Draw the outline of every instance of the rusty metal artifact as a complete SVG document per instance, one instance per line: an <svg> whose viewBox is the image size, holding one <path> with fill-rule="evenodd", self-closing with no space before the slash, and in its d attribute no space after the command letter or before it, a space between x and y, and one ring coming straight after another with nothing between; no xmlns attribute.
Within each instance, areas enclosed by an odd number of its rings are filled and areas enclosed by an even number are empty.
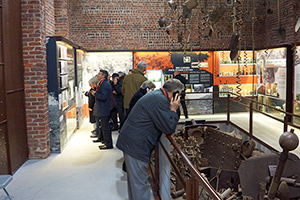
<svg viewBox="0 0 300 200"><path fill-rule="evenodd" d="M288 156L288 151L291 151L298 147L298 143L299 145L299 140L295 133L293 129L292 128L290 132L284 132L280 137L279 141L280 145L283 149L283 152L280 153L280 155L275 173L275 174L272 180L269 191L268 196L270 199L274 199L276 195L280 181Z"/></svg>
<svg viewBox="0 0 300 200"><path fill-rule="evenodd" d="M159 26L161 27L165 27L166 25L166 19L162 17L160 17L159 22Z"/></svg>
<svg viewBox="0 0 300 200"><path fill-rule="evenodd" d="M253 140L249 140L244 142L243 141L242 148L242 154L247 158L249 158L252 154L253 151L255 147L255 142Z"/></svg>
<svg viewBox="0 0 300 200"><path fill-rule="evenodd" d="M177 8L177 2L172 0L169 0L168 3L168 4L172 10L176 10Z"/></svg>
<svg viewBox="0 0 300 200"><path fill-rule="evenodd" d="M231 52L230 53L230 58L232 61L236 60L238 53L239 37L239 32L237 31L233 33L231 38L231 42L230 43L229 48Z"/></svg>
<svg viewBox="0 0 300 200"><path fill-rule="evenodd" d="M288 199L300 199L300 159L295 155L288 152L298 147L299 140L292 128L290 132L283 133L279 140L280 145L284 151L278 155L274 153L264 153L260 150L255 149L255 142L252 140L242 142L242 136L234 133L230 133L219 130L219 126L210 124L205 124L205 120L198 121L192 120L186 122L184 127L180 132L175 134L173 138L184 153L193 164L217 192L226 199L248 199L259 200L279 198L283 200ZM181 174L180 178L191 178L190 172L181 159L180 155L171 147L171 154L175 164L178 167L177 171ZM174 186L171 193L172 197L184 196L185 191L179 180L175 174L171 172L172 177L171 181ZM200 197L207 199L205 192L200 189ZM285 163L289 168L284 168Z"/></svg>
<svg viewBox="0 0 300 200"><path fill-rule="evenodd" d="M189 10L190 10L198 6L198 4L197 0L188 0L184 3Z"/></svg>

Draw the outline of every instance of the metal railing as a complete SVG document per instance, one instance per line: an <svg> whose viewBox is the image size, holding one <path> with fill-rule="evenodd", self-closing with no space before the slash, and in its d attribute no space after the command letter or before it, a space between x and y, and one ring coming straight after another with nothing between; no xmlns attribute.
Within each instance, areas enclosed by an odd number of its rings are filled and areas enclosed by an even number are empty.
<svg viewBox="0 0 300 200"><path fill-rule="evenodd" d="M159 144L162 148L165 154L173 168L177 176L185 191L186 195L186 200L194 200L199 199L199 184L203 187L212 199L217 200L222 199L215 189L211 186L209 182L204 178L198 170L192 163L171 136L165 136L180 156L181 159L190 171L190 177L185 179L180 172L180 171L162 143ZM253 115L254 111L262 114L283 123L283 132L287 131L287 127L290 126L297 128L300 128L300 126L293 124L289 119L292 117L300 117L300 116L292 113L286 112L269 105L262 103L250 98L246 97L242 97L228 91L227 100L227 120L224 122L228 124L233 124L230 119L230 105L232 101L241 105L248 109L249 109L249 129L247 133L251 138L253 137L270 149L275 150L271 147L253 136ZM275 117L267 113L255 108L253 105L254 104L261 105L278 111L284 113L284 120ZM155 189L159 195L159 177L158 152L158 148L156 148L155 153L155 170L153 174L154 175ZM195 99L181 99L184 101L207 100L211 100L224 99L224 97L213 97L215 98ZM250 101L249 105L242 103L241 99L249 100ZM218 92L203 92L206 93L220 93ZM221 93L226 93L225 91Z"/></svg>

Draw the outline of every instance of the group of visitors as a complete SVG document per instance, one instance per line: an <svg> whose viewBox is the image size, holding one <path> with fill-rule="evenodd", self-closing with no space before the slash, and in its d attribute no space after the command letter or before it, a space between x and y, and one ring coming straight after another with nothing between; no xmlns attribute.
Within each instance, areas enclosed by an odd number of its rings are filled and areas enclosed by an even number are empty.
<svg viewBox="0 0 300 200"><path fill-rule="evenodd" d="M88 94L89 100L90 118L90 122L95 122L96 127L91 136L98 138L93 142L101 142L100 149L113 149L111 131L120 129L116 147L123 151L126 167L129 200L150 200L150 187L148 181L147 169L149 164L151 155L157 144L162 133L169 135L174 133L180 116L178 112L180 101L180 96L185 88L181 80L174 78L167 80L161 88L155 90L155 84L147 80L144 73L148 65L145 61L140 61L134 69L127 75L120 72L112 74L112 82L108 78L108 72L105 70L100 70L97 76L89 80L91 88ZM117 113L119 116L120 127L118 126ZM184 111L186 118L188 114Z"/></svg>

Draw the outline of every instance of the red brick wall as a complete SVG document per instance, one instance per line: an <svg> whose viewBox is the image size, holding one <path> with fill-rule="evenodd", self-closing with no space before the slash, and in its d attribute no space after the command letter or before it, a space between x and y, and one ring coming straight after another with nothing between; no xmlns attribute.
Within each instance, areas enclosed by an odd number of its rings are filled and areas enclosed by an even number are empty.
<svg viewBox="0 0 300 200"><path fill-rule="evenodd" d="M169 6L164 4L164 1L150 1L146 0L136 1L122 1L114 0L100 4L99 1L87 0L79 0L69 2L71 13L70 39L81 46L87 49L97 50L142 49L180 49L183 47L176 41L170 41L167 34L158 24L158 20L161 16L168 17L172 16L172 12ZM214 32L209 38L209 28L205 28L201 19L203 15L198 8L193 10L193 14L188 26L191 31L190 41L193 42L194 48L214 50L228 49L232 33L232 7L225 6L226 12L222 19L217 24L212 24ZM249 33L247 39L247 46L251 49L251 22L242 29L242 34ZM207 10L213 10L215 2L208 1ZM179 29L184 32L185 28L183 24ZM184 37L187 38L187 33ZM177 13L181 14L181 11Z"/></svg>
<svg viewBox="0 0 300 200"><path fill-rule="evenodd" d="M169 37L158 25L158 19L162 16L171 17L171 10L168 5L164 5L163 1L150 0L130 1L122 1L114 0L103 3L92 0L78 0L69 2L70 12L69 26L70 40L89 50L150 49L180 49L181 45L177 42L169 42ZM297 19L295 13L300 10L294 1L285 0L281 0L281 13L282 25L287 28L287 38L285 42L279 43L276 30L278 29L277 14L277 1L255 1L255 9L257 20L255 21L254 44L256 48L263 48L267 46L279 46L295 42L295 37L300 38L293 30ZM193 15L189 23L189 28L192 30L191 39L194 43L194 48L202 49L217 50L228 49L232 33L232 17L233 11L232 7L225 6L226 12L222 19L217 24L212 24L214 31L210 38L208 36L209 28L203 29L197 27L203 27L202 24L200 11L199 6L193 10ZM251 13L248 16L243 15L244 22L242 30L242 50L246 44L248 49L252 49L252 28ZM251 11L251 1L244 1L243 13L246 13L247 8ZM207 1L207 10L213 10L216 1ZM273 10L273 14L267 16L266 11L270 6ZM184 25L178 29L184 30ZM203 9L205 5L200 5Z"/></svg>
<svg viewBox="0 0 300 200"><path fill-rule="evenodd" d="M46 14L45 10L47 9L51 9L51 0L22 0L22 7L23 57L24 68L25 94L26 111L27 121L28 144L29 148L29 158L47 158L50 154L48 112L47 74L46 59L46 33L52 34L53 24L53 20L51 20L51 14ZM51 13L49 10L46 12Z"/></svg>
<svg viewBox="0 0 300 200"><path fill-rule="evenodd" d="M265 21L265 26L267 31L265 33L266 35L264 45L266 47L273 46L277 46L291 44L295 42L297 42L297 36L299 39L299 33L295 33L294 28L295 30L295 25L299 17L299 9L295 2L297 1L284 0L280 0L280 10L281 26L286 29L286 39L283 43L279 41L278 32L279 27L278 16L278 12L277 1L270 1L270 4L266 5L267 9L270 9L274 12L271 14L266 14L264 19Z"/></svg>
<svg viewBox="0 0 300 200"><path fill-rule="evenodd" d="M54 0L46 0L45 3L45 26L46 36L54 36L55 34L55 26L54 9Z"/></svg>
<svg viewBox="0 0 300 200"><path fill-rule="evenodd" d="M68 39L69 39L69 27L70 23L69 16L70 9L69 8L69 0L54 0L54 4L55 22L55 36L62 36Z"/></svg>

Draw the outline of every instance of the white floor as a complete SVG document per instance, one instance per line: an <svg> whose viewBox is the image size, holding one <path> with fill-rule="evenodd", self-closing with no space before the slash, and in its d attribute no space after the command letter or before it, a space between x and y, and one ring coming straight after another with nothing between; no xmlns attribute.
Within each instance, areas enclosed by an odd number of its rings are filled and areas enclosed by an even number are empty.
<svg viewBox="0 0 300 200"><path fill-rule="evenodd" d="M126 173L123 173L121 167L123 160L123 153L115 147L111 150L99 150L97 143L93 143L90 134L93 126L86 120L83 126L73 136L67 146L61 154L52 154L49 158L42 160L28 160L13 176L13 180L6 188L13 200L91 200L123 200L127 199L127 188ZM5 193L1 189L0 194L0 199L7 199ZM113 131L113 138L115 144L119 132Z"/></svg>

